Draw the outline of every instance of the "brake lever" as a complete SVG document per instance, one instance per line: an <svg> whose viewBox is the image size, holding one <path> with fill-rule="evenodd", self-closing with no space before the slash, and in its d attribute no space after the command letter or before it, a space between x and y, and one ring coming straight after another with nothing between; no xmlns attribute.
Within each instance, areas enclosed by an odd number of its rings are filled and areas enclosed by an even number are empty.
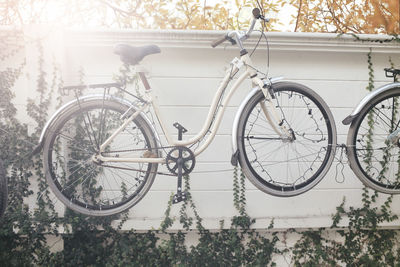
<svg viewBox="0 0 400 267"><path fill-rule="evenodd" d="M261 15L260 18L262 20L267 23L270 21L270 18L265 18L265 17Z"/></svg>
<svg viewBox="0 0 400 267"><path fill-rule="evenodd" d="M232 45L236 45L236 42L232 37L228 36L227 39Z"/></svg>

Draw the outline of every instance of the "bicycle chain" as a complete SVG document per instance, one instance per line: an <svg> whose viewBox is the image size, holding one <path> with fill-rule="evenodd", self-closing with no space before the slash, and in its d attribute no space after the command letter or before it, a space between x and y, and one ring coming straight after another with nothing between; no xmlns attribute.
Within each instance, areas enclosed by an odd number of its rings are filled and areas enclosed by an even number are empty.
<svg viewBox="0 0 400 267"><path fill-rule="evenodd" d="M143 149L135 149L111 151L103 152L103 154L118 153L128 152L143 151L149 151L148 147ZM122 169L127 170L140 172L144 173L148 171L144 170L132 168L119 167L108 165L101 165L99 166L105 167L118 169ZM162 172L157 171L156 174L170 176L176 177L177 175L178 174ZM176 146L166 146L164 147L156 147L151 149L151 150L158 149L163 150L172 148L176 148ZM167 163L167 168L169 171L168 165ZM151 172L149 173L153 173L155 172Z"/></svg>
<svg viewBox="0 0 400 267"><path fill-rule="evenodd" d="M135 171L145 173L148 171L144 170L132 168L120 167L119 167L108 165L100 165L100 166L109 168L120 169L132 171ZM156 171L158 172L149 172L151 173L155 173L161 175L171 176L176 177L176 175L169 173L164 172L160 172Z"/></svg>
<svg viewBox="0 0 400 267"><path fill-rule="evenodd" d="M167 146L163 147L156 147L149 149L150 148L137 149L121 150L112 151L102 152L106 154L113 153L118 153L127 152L144 151L154 150L157 149L155 150L161 149L159 150L163 149L162 150L173 148L176 146Z"/></svg>

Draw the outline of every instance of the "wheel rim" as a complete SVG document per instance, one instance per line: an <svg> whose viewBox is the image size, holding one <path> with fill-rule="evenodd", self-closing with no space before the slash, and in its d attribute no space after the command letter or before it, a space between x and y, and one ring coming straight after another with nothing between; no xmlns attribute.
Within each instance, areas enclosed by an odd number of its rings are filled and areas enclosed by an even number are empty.
<svg viewBox="0 0 400 267"><path fill-rule="evenodd" d="M400 187L400 151L399 146L400 110L400 93L395 93L378 100L369 107L363 115L359 118L353 141L354 146L352 148L356 165L363 175L372 185L376 189L398 190Z"/></svg>
<svg viewBox="0 0 400 267"><path fill-rule="evenodd" d="M144 187L155 174L151 174L153 164L102 163L93 161L93 157L98 151L98 147L122 122L121 116L125 109L115 106L105 109L94 106L79 111L81 115L75 116L77 110L65 118L58 125L57 130L50 142L48 154L48 167L52 182L64 199L64 204L68 203L70 208L77 206L80 211L85 210L105 212L125 206L139 198ZM138 157L148 150L150 142L149 137L145 134L143 129L137 126L135 119L105 150L105 156Z"/></svg>
<svg viewBox="0 0 400 267"><path fill-rule="evenodd" d="M312 96L294 87L289 89L286 87L275 92L276 99L272 101L276 107L279 102L279 114L284 120L283 124L290 134L285 136L278 136L266 120L258 100L252 105L245 120L241 139L244 152L244 159L251 173L261 185L275 191L278 196L282 193L297 194L312 188L322 177L321 173L326 169L332 150L333 132L328 115L319 102ZM257 99L263 99L263 95ZM291 133L295 137L290 137ZM257 151L265 151L260 153Z"/></svg>

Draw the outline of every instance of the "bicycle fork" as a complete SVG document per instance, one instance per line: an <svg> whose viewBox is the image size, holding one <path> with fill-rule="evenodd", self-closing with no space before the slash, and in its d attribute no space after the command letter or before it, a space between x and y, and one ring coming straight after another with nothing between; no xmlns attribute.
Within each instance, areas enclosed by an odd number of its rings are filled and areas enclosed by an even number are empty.
<svg viewBox="0 0 400 267"><path fill-rule="evenodd" d="M296 140L292 130L286 128L284 124L284 119L280 117L278 112L272 101L275 97L272 89L272 85L271 81L264 83L264 81L257 77L257 72L254 68L248 67L251 66L251 60L248 54L242 55L242 61L246 66L246 70L249 76L252 80L253 85L258 86L262 91L265 97L265 101L260 102L260 106L267 120L280 139L284 141L291 141Z"/></svg>
<svg viewBox="0 0 400 267"><path fill-rule="evenodd" d="M273 105L270 99L266 98L266 101L260 103L261 108L266 118L273 129L279 136L279 139L290 141L296 140L295 139L295 137L292 131L289 130L283 125L284 121L283 119L280 119L275 107ZM268 103L268 108L266 103L266 102Z"/></svg>
<svg viewBox="0 0 400 267"><path fill-rule="evenodd" d="M295 137L293 131L287 128L284 124L284 119L278 113L277 109L271 100L275 98L271 83L267 83L265 84L262 80L257 78L253 78L253 82L257 84L261 89L265 97L265 101L261 101L259 104L267 120L280 139L284 141L294 141Z"/></svg>

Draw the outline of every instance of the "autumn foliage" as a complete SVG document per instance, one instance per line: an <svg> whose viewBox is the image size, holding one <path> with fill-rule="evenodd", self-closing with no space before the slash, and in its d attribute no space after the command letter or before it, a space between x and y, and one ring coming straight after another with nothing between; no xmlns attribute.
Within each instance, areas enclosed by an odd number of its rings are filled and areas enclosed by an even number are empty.
<svg viewBox="0 0 400 267"><path fill-rule="evenodd" d="M8 0L0 2L0 25L22 25L34 23L59 23L69 26L89 26L118 28L151 29L184 29L221 30L237 28L246 21L240 21L240 15L253 7L260 6L268 17L272 18L269 30L279 29L280 24L290 22L290 31L315 32L358 33L379 33L400 34L400 11L399 0L259 0L237 0L233 1L223 0L87 0ZM284 16L277 15L282 10L289 10L292 15Z"/></svg>
<svg viewBox="0 0 400 267"><path fill-rule="evenodd" d="M294 31L317 32L360 33L380 33L399 34L400 21L399 14L400 13L399 0L366 0L362 1L348 0L296 0L291 2L298 10L295 27Z"/></svg>

